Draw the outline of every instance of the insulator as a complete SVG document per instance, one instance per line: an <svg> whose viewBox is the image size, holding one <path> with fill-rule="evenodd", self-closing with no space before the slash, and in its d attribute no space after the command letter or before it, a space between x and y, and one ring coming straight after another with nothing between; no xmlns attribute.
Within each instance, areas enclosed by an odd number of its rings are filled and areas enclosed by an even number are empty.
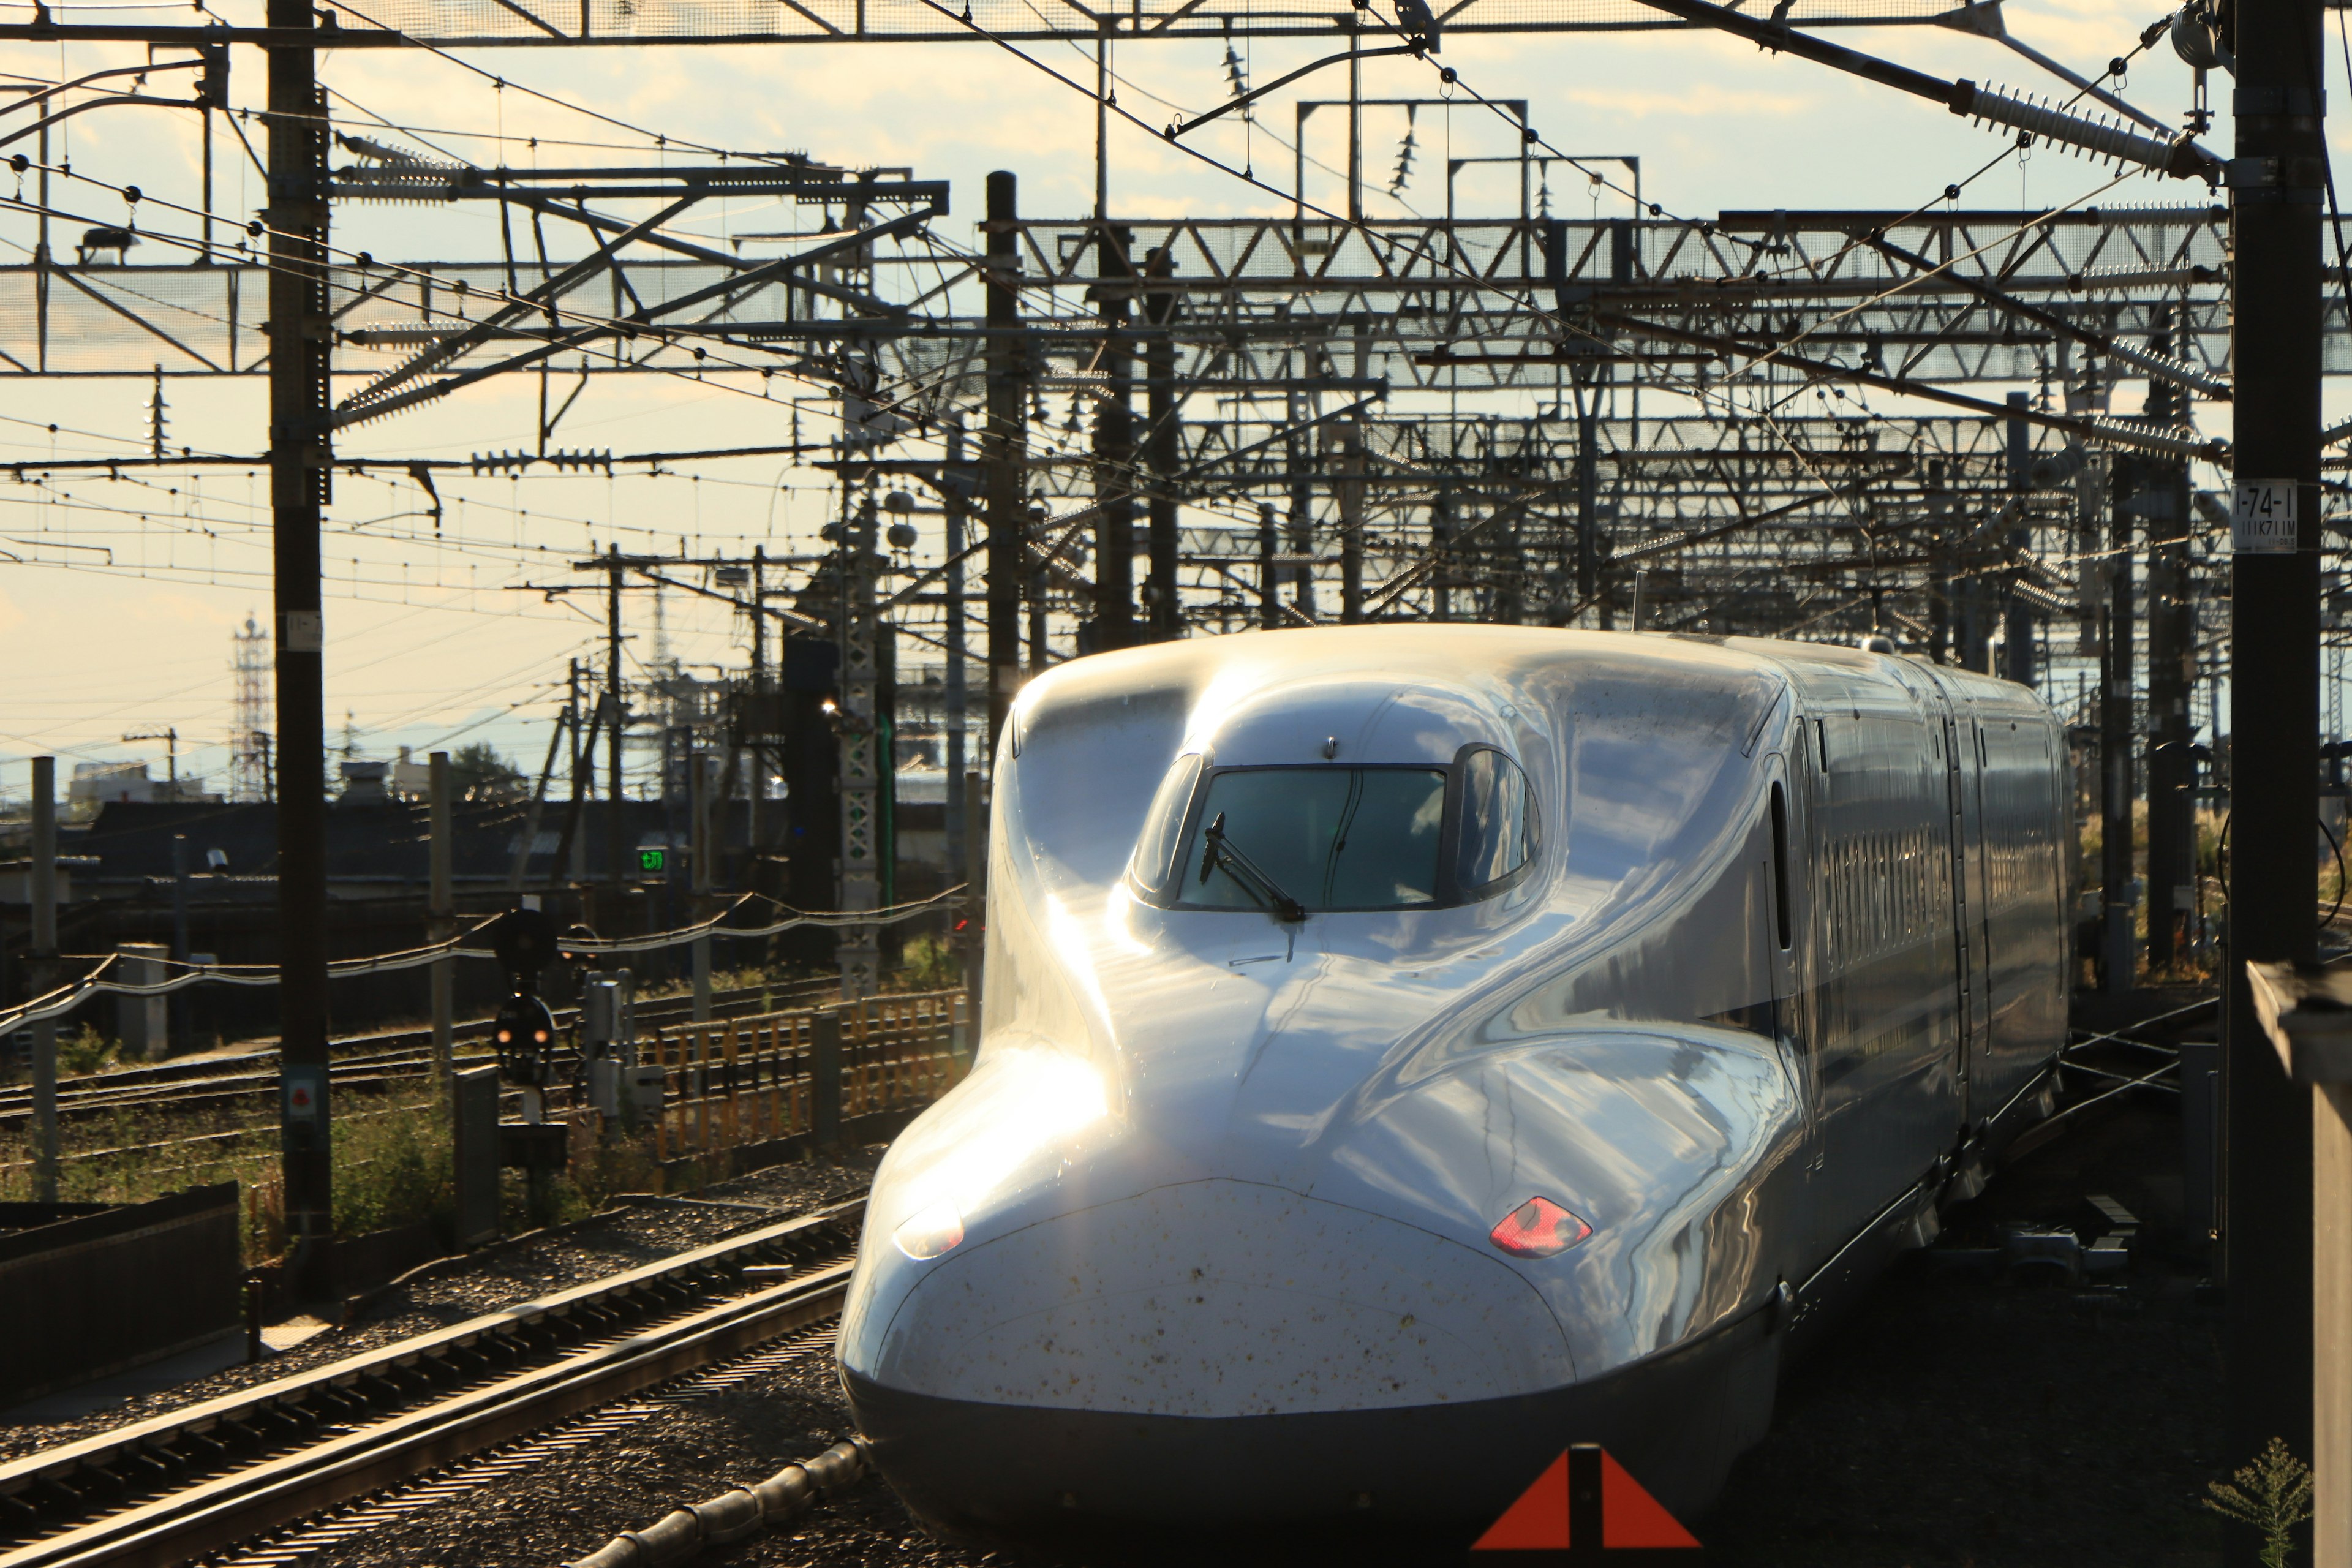
<svg viewBox="0 0 2352 1568"><path fill-rule="evenodd" d="M454 166L436 166L410 163L383 168L349 166L338 173L338 196L343 199L406 203L443 203L454 200L456 192L467 171Z"/></svg>
<svg viewBox="0 0 2352 1568"><path fill-rule="evenodd" d="M345 341L356 346L369 348L388 348L437 343L466 330L460 326L422 324L418 325L360 329L347 334Z"/></svg>
<svg viewBox="0 0 2352 1568"><path fill-rule="evenodd" d="M2079 115L2052 106L2033 102L1994 87L1979 86L1963 79L1949 107L1978 121L2003 125L2087 153L2178 175L2204 174L2218 179L2218 165L2211 155L2185 138L2168 142L2135 132L2117 122Z"/></svg>

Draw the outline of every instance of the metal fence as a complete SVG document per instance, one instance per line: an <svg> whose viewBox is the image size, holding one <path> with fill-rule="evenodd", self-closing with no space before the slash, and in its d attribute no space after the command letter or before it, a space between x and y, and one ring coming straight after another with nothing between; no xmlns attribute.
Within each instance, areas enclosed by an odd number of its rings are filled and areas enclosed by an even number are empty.
<svg viewBox="0 0 2352 1568"><path fill-rule="evenodd" d="M824 1131L826 1120L875 1115L927 1105L961 1079L971 1061L969 1004L965 992L957 990L876 996L817 1008L662 1027L640 1047L640 1062L662 1069L662 1104L651 1129L656 1161L699 1158L754 1143Z"/></svg>

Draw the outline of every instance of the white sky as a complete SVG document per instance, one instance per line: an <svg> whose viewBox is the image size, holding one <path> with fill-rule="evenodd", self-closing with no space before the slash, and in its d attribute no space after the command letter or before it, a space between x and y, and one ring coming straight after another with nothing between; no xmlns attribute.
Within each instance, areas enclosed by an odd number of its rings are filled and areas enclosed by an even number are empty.
<svg viewBox="0 0 2352 1568"><path fill-rule="evenodd" d="M486 738L535 766L567 657L587 654L600 626L507 583L558 581L592 544L805 551L828 511L824 475L772 458L697 464L688 478L439 478L448 510L440 547L420 539L414 486L339 477L328 542L328 718L331 741L351 712L363 755ZM121 742L129 731L179 728L185 771L225 773L231 631L252 611L268 625L266 483L239 470L122 482L64 479L58 497L0 479L0 548L52 563L112 552L115 571L0 562L0 797L22 798L30 754L163 761L160 744ZM1450 37L1442 58L1487 97L1529 99L1538 129L1566 151L1640 155L1647 197L1682 215L1759 207L1915 207L1993 156L2002 142L1937 107L1713 34ZM1091 208L1092 106L1019 59L977 44L482 51L476 65L671 136L740 150L799 149L848 166L902 165L954 185L945 234L971 245L988 170L1016 170L1026 216L1081 217ZM343 95L480 163L496 160L494 135L635 140L418 53L355 49L325 58L321 78ZM626 377L593 384L554 439L558 446L646 450L789 441L791 386L779 377L774 401L675 378ZM143 378L61 382L0 376L0 460L143 451L150 385ZM513 377L347 434L342 452L452 457L533 444L537 383ZM73 121L60 148L81 174L195 203L193 115L115 108ZM1116 215L1276 213L1285 205L1115 121L1110 154ZM497 255L495 216L479 207L342 208L334 239L389 259L485 259ZM2008 8L2012 32L2089 75L2127 48L2157 11L2088 0L2037 0ZM2058 84L1994 43L1939 28L1838 29L1836 39L1933 71L2064 97ZM1156 125L1169 113L1140 92L1198 110L1225 95L1220 44L1192 41L1121 48L1122 101ZM266 444L261 382L169 380L172 443L254 453ZM2105 168L2047 148L1984 177L1963 205L2004 208L2074 201L2114 178ZM1416 174L1403 198L1424 212L1443 209L1443 160L1509 150L1480 110L1422 113ZM673 648L689 665L739 660L725 616L672 595L665 609ZM2129 97L2176 121L2189 97L2188 69L2160 42L2130 76ZM262 196L234 141L220 136L217 210L248 214ZM1430 67L1394 58L1366 66L1368 97L1433 91ZM1401 110L1369 116L1366 183L1384 186L1404 127ZM2146 175L2104 194L2102 206L2200 201L2202 188ZM510 162L638 162L644 152L509 144ZM1328 46L1301 40L1251 49L1251 78L1265 81ZM709 235L780 226L773 207L713 214L683 226ZM0 71L56 79L60 49L0 47ZM1594 211L1580 174L1555 170L1552 210L1573 218ZM120 200L79 184L58 199L99 221L121 221ZM131 47L77 47L61 63L72 74L139 58ZM1465 182L1463 215L1507 211L1503 187ZM260 59L237 50L236 101L259 100ZM1029 45L1044 60L1083 77L1092 62L1064 44ZM1324 115L1313 153L1339 164L1343 118ZM1288 153L1257 140L1258 173L1287 180ZM1238 162L1244 131L1226 125L1199 139ZM1325 100L1346 91L1336 69L1294 89ZM0 216L0 241L29 245L29 221ZM650 599L636 595L631 624L648 632ZM2227 408L2204 408L2205 426L2226 436ZM1278 100L1262 117L1286 132L1293 112ZM806 436L829 435L830 420L812 411ZM1339 200L1325 174L1309 196ZM2207 142L2226 152L2227 116ZM519 577L510 545L534 558ZM42 530L37 549L6 541Z"/></svg>

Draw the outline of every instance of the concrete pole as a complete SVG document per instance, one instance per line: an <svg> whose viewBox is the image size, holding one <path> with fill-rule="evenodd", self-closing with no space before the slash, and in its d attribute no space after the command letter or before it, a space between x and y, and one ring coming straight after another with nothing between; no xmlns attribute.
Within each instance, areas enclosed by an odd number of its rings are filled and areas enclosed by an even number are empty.
<svg viewBox="0 0 2352 1568"><path fill-rule="evenodd" d="M1148 595L1151 641L1171 641L1185 635L1180 598L1181 536L1176 479L1181 464L1181 403L1176 383L1177 357L1173 339L1162 332L1146 343L1148 435L1144 447L1151 479L1148 510ZM1147 295L1143 313L1154 324L1165 329L1175 320L1178 299L1171 291ZM1175 263L1168 247L1149 251L1144 270L1148 279L1172 279Z"/></svg>
<svg viewBox="0 0 2352 1568"><path fill-rule="evenodd" d="M174 834L172 848L173 931L171 957L179 963L188 963L191 954L190 915L191 869L186 835ZM167 1037L180 1043L192 1044L193 1026L190 1018L192 994L184 994L167 1002L167 1016L177 1021L167 1029Z"/></svg>
<svg viewBox="0 0 2352 1568"><path fill-rule="evenodd" d="M749 769L746 778L747 820L746 847L738 885L742 891L758 889L758 858L766 826L765 796L766 752L756 738L762 731L751 725L743 756ZM751 566L751 706L761 726L766 723L768 681L766 661L765 557L763 545L755 545Z"/></svg>
<svg viewBox="0 0 2352 1568"><path fill-rule="evenodd" d="M985 479L988 693L989 728L982 755L989 755L1021 683L1021 592L1024 516L1025 417L1021 384L1027 369L1019 328L1018 281L1021 270L1015 174L999 170L986 180L986 417L981 452Z"/></svg>
<svg viewBox="0 0 2352 1568"><path fill-rule="evenodd" d="M2017 509L2007 540L2012 560L2021 560L2032 551L2032 531L2024 510L2024 498L2031 488L2031 427L2023 418L2013 416L2006 422L2006 485ZM2005 608L2004 677L2011 680L2030 686L2036 683L2034 633L2038 617L2032 607L2014 589L2019 572L2014 569L2004 576ZM2012 410L2025 410L2031 403L2028 393L2010 393L2006 403Z"/></svg>
<svg viewBox="0 0 2352 1568"><path fill-rule="evenodd" d="M968 500L964 426L958 418L945 426L941 493L947 567L945 586L944 709L946 790L945 808L948 861L951 868L961 863L964 790L967 760L968 685L965 604L966 574L961 557L967 545Z"/></svg>
<svg viewBox="0 0 2352 1568"><path fill-rule="evenodd" d="M1340 526L1341 618L1344 624L1361 624L1365 612L1364 549L1364 435L1361 424L1350 419L1335 426L1339 479L1335 487Z"/></svg>
<svg viewBox="0 0 2352 1568"><path fill-rule="evenodd" d="M607 704L606 879L611 889L612 908L603 920L608 932L617 932L625 903L625 889L632 868L627 862L631 841L624 791L623 755L625 705L622 668L621 605L624 569L616 542L609 546L607 574L607 663L605 700Z"/></svg>
<svg viewBox="0 0 2352 1568"><path fill-rule="evenodd" d="M1281 624L1278 598L1277 537L1277 510L1272 502L1260 502L1259 506L1258 554L1259 623L1264 629L1274 629Z"/></svg>
<svg viewBox="0 0 2352 1568"><path fill-rule="evenodd" d="M2227 1290L2223 1355L2229 1376L2225 1468L2246 1463L2275 1436L2299 1455L2313 1454L2314 1319L2300 1304L2313 1302L2313 1115L2308 1090L2288 1081L2254 1011L2246 964L2315 959L2315 876L2321 565L2320 405L2323 302L2329 286L2322 271L2324 11L2318 0L2242 0L2235 8L2232 347L2235 500L2293 500L2294 533L2244 543L2290 544L2285 552L2239 550L2231 560L2231 878L2222 1056L2226 1151L2221 1236ZM2255 1563L2261 1543L2241 1527L2227 1538L2231 1565ZM2313 1457L2342 1475L2343 1455Z"/></svg>
<svg viewBox="0 0 2352 1568"><path fill-rule="evenodd" d="M454 934L453 858L453 828L448 752L436 751L429 755L429 845L428 941L440 942ZM454 991L454 960L444 955L429 965L432 1077L436 1095L447 1092L453 1064Z"/></svg>
<svg viewBox="0 0 2352 1568"><path fill-rule="evenodd" d="M276 616L277 809L282 1165L286 1219L291 1248L287 1278L294 1299L316 1302L332 1298L332 1156L329 1037L324 701L320 537L323 508L331 498L333 451L326 430L334 334L328 293L327 109L315 75L317 16L309 0L268 0L267 21L286 43L265 51L268 57L268 309L273 333L268 370L274 612Z"/></svg>
<svg viewBox="0 0 2352 1568"><path fill-rule="evenodd" d="M30 886L33 993L37 995L54 985L58 944L56 864L57 835L54 757L42 756L32 759L32 855ZM35 1200L45 1204L57 1202L59 1158L57 1111L57 1024L52 1018L32 1024L32 1085L34 1121Z"/></svg>
<svg viewBox="0 0 2352 1568"><path fill-rule="evenodd" d="M982 773L976 770L965 773L963 795L963 868L966 894L962 957L973 1047L979 1044L985 947L987 838Z"/></svg>
<svg viewBox="0 0 2352 1568"><path fill-rule="evenodd" d="M701 752L694 752L688 757L689 802L689 862L692 919L697 921L709 918L713 879L714 836L711 829L710 765L716 759ZM707 934L695 937L690 945L692 971L692 1018L696 1023L707 1022L711 1015L711 940Z"/></svg>
<svg viewBox="0 0 2352 1568"><path fill-rule="evenodd" d="M1126 331L1132 270L1128 228L1105 226L1097 238L1098 313L1105 335L1097 364L1103 374L1103 392L1095 404L1093 489L1097 503L1093 635L1095 649L1104 651L1126 647L1135 643L1133 567L1135 458L1132 422L1132 346Z"/></svg>
<svg viewBox="0 0 2352 1568"><path fill-rule="evenodd" d="M2108 544L2101 678L2102 877L2104 991L2116 996L2130 992L2136 981L2136 951L2133 926L2137 902L2129 893L2133 874L2133 804L2137 790L2132 718L2136 658L2132 512L2128 510L2146 480L2146 459L2117 455L2111 467L2111 531Z"/></svg>

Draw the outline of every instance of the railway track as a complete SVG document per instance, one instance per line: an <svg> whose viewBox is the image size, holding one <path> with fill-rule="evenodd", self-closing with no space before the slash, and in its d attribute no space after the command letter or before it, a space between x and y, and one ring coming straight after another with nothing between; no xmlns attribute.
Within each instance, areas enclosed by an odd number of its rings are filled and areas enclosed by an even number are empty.
<svg viewBox="0 0 2352 1568"><path fill-rule="evenodd" d="M270 1047L245 1054L149 1064L60 1081L58 1114L65 1120L153 1107L176 1112L226 1108L245 1100L274 1097L278 1090L277 1049ZM332 1041L331 1081L338 1087L362 1090L425 1074L430 1064L430 1029L415 1027ZM721 1018L810 1005L833 996L838 982L829 976L714 993L711 1016ZM692 998L678 994L638 1002L635 1011L640 1031L688 1020ZM0 1131L19 1131L31 1120L30 1087L16 1085L0 1089ZM490 1018L462 1021L455 1028L456 1047L487 1043ZM576 1025L578 1010L565 1008L555 1015L562 1028ZM457 1059L466 1066L490 1059L460 1054Z"/></svg>
<svg viewBox="0 0 2352 1568"><path fill-rule="evenodd" d="M622 1404L689 1373L726 1377L747 1364L756 1372L773 1342L837 1316L847 1284L863 1199L760 1228L660 1261L0 1466L0 1568L164 1568L233 1549L329 1510L537 1434L560 1446L567 1435L547 1429L590 1416L588 1427L644 1414Z"/></svg>

